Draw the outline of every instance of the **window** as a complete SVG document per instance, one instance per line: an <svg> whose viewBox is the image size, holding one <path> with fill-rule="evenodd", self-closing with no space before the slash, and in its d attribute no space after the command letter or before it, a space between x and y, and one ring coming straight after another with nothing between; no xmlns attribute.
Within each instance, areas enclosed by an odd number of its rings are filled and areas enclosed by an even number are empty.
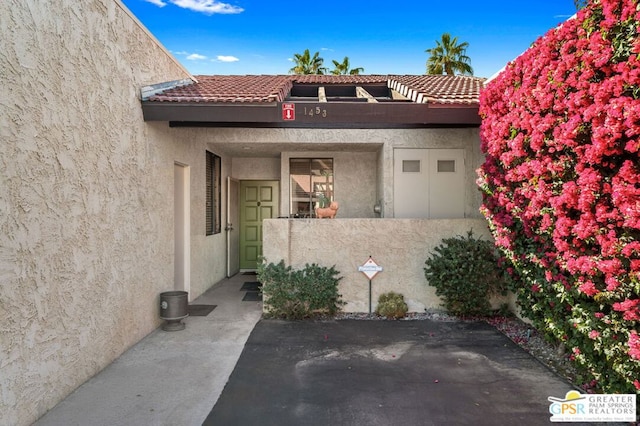
<svg viewBox="0 0 640 426"><path fill-rule="evenodd" d="M213 153L206 151L206 235L216 234L221 232L221 158Z"/></svg>
<svg viewBox="0 0 640 426"><path fill-rule="evenodd" d="M290 215L293 217L313 217L316 204L320 205L332 201L334 192L333 159L329 158L320 159L300 158L292 158L289 165L290 169Z"/></svg>
<svg viewBox="0 0 640 426"><path fill-rule="evenodd" d="M455 160L437 160L437 169L438 173L455 173L456 171L455 164Z"/></svg>
<svg viewBox="0 0 640 426"><path fill-rule="evenodd" d="M421 167L420 160L403 160L402 163L402 171L405 173L418 173L421 171Z"/></svg>

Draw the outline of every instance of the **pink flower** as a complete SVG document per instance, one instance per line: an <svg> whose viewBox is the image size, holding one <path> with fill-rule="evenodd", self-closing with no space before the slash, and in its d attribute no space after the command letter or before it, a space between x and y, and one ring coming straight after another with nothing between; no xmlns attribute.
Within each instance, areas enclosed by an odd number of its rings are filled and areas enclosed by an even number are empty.
<svg viewBox="0 0 640 426"><path fill-rule="evenodd" d="M620 283L617 278L610 276L609 276L605 278L606 287L607 291L613 291L617 289L620 285Z"/></svg>
<svg viewBox="0 0 640 426"><path fill-rule="evenodd" d="M640 360L640 337L635 330L630 333L628 344L629 348L629 354L631 358L638 360Z"/></svg>
<svg viewBox="0 0 640 426"><path fill-rule="evenodd" d="M545 34L483 89L480 96L480 112L483 119L480 131L481 145L486 161L478 171L483 197L482 212L490 223L498 247L516 262L534 297L525 308L558 321L561 333L573 334L581 312L586 308L595 310L594 317L617 331L606 339L621 340L628 335L628 359L609 359L615 369L623 369L640 359L640 339L635 331L640 320L640 303L637 286L640 277L640 37L636 24L640 19L636 0L602 0L591 2L572 19ZM554 292L544 292L539 277L543 274L545 282L553 283ZM576 346L571 357L582 356L590 363L591 352L582 354ZM586 332L591 340L604 338L597 329ZM591 299L605 289L614 296ZM562 313L555 303L562 299ZM640 378L633 385L640 390ZM627 299L611 302L621 295ZM608 315L611 310L620 313Z"/></svg>
<svg viewBox="0 0 640 426"><path fill-rule="evenodd" d="M628 299L622 302L618 302L613 304L613 309L620 312L623 312L623 318L630 321L635 320L640 320L640 311L639 307L640 303L640 299L636 299L632 300Z"/></svg>

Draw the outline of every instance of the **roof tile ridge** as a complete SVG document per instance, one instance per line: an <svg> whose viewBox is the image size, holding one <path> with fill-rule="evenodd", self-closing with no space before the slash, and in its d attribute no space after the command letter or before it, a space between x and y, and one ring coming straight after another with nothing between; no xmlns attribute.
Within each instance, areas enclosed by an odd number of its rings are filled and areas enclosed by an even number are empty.
<svg viewBox="0 0 640 426"><path fill-rule="evenodd" d="M428 103L429 99L427 94L419 91L406 85L398 80L388 80L387 82L388 86L397 91L404 96L410 99L414 102L419 103Z"/></svg>
<svg viewBox="0 0 640 426"><path fill-rule="evenodd" d="M286 79L285 81L284 79L284 84L280 87L279 91L270 95L269 98L272 99L275 97L275 101L278 102L283 102L286 98L287 94L290 93L291 90L293 86L293 80L291 79Z"/></svg>

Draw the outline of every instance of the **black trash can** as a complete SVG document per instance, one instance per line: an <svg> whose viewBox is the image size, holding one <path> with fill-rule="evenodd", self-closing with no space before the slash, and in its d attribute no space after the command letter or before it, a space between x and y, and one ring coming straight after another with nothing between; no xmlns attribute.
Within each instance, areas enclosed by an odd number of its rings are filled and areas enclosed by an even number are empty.
<svg viewBox="0 0 640 426"><path fill-rule="evenodd" d="M168 291L160 294L160 318L166 321L162 328L164 331L176 331L185 329L185 324L181 321L188 316L188 292L184 291Z"/></svg>

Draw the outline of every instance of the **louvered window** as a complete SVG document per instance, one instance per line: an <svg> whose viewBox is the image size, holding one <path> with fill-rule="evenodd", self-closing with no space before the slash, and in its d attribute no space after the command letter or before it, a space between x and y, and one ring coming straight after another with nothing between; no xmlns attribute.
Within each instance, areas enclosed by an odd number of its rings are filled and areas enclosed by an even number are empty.
<svg viewBox="0 0 640 426"><path fill-rule="evenodd" d="M315 206L320 206L333 200L334 187L333 159L329 158L320 159L300 158L292 158L290 162L290 215L293 217L314 217Z"/></svg>
<svg viewBox="0 0 640 426"><path fill-rule="evenodd" d="M216 234L221 232L221 158L213 153L206 151L206 235Z"/></svg>

